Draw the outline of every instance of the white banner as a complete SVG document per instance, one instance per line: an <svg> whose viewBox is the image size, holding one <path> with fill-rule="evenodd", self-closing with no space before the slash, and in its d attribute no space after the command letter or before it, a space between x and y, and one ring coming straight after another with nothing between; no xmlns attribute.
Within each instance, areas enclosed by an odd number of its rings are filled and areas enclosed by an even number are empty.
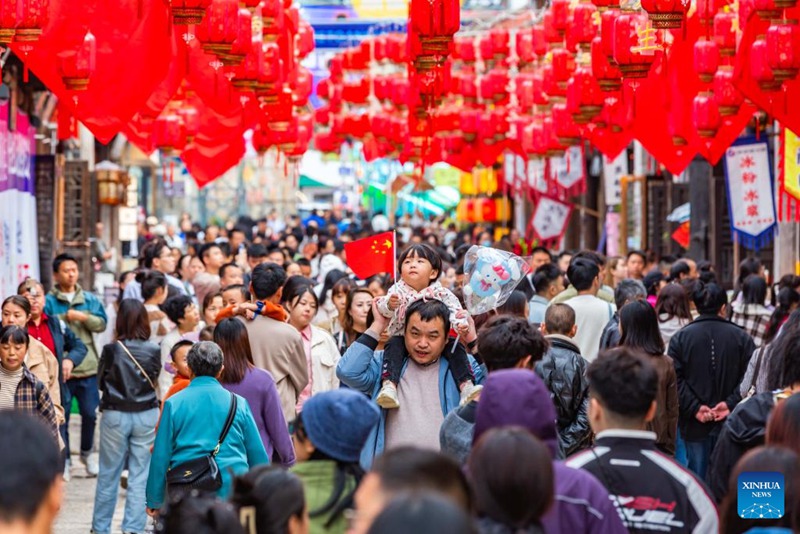
<svg viewBox="0 0 800 534"><path fill-rule="evenodd" d="M603 155L603 178L604 184L605 202L607 206L615 206L621 204L621 181L622 177L628 174L628 159L627 150L623 150L617 157L612 160Z"/></svg>
<svg viewBox="0 0 800 534"><path fill-rule="evenodd" d="M733 145L726 151L725 160L726 179L730 214L733 231L739 234L742 244L748 248L759 248L772 238L776 220L768 144L764 141L751 143Z"/></svg>
<svg viewBox="0 0 800 534"><path fill-rule="evenodd" d="M571 205L549 197L541 196L538 201L535 210L531 223L535 236L542 241L549 241L556 240L562 237L566 229L572 209Z"/></svg>

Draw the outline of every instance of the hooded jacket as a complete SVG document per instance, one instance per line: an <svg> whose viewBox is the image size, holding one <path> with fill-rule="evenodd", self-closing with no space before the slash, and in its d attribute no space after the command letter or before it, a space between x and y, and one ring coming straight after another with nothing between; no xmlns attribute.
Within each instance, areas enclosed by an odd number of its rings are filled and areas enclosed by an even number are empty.
<svg viewBox="0 0 800 534"><path fill-rule="evenodd" d="M671 338L668 354L673 360L676 374L680 409L679 414L679 427L682 438L688 441L702 441L714 432L719 432L723 422L701 423L694 417L702 405L712 408L723 400L732 412L741 399L739 387L755 348L752 338L741 328L729 321L715 315L703 314L678 332Z"/></svg>
<svg viewBox="0 0 800 534"><path fill-rule="evenodd" d="M591 434L588 418L588 382L585 377L586 361L582 358L579 348L566 336L556 334L545 336L551 345L542 360L536 363L535 372L544 382L550 392L557 414L557 425L561 448L567 456L589 445Z"/></svg>
<svg viewBox="0 0 800 534"><path fill-rule="evenodd" d="M492 372L487 379L478 404L474 429L473 444L489 429L506 426L520 426L527 429L547 445L554 458L559 447L556 425L556 411L550 399L550 393L544 383L535 373L522 369L511 369ZM545 532L552 533L620 534L627 533L604 487L589 473L569 467L562 462L556 460L553 464L554 476L554 503L542 519L541 523Z"/></svg>
<svg viewBox="0 0 800 534"><path fill-rule="evenodd" d="M709 487L717 502L721 502L728 490L729 476L737 462L747 451L764 444L767 421L778 400L788 397L784 390L779 390L774 392L759 393L741 403L729 414L724 423L711 456L707 476Z"/></svg>

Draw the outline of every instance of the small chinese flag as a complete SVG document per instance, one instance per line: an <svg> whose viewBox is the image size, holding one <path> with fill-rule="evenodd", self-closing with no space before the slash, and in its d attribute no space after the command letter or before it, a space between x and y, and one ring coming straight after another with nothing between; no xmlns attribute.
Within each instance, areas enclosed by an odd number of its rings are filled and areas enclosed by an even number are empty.
<svg viewBox="0 0 800 534"><path fill-rule="evenodd" d="M366 279L376 274L383 273L389 273L394 277L395 261L395 235L393 231L389 231L345 244L348 265L359 279Z"/></svg>

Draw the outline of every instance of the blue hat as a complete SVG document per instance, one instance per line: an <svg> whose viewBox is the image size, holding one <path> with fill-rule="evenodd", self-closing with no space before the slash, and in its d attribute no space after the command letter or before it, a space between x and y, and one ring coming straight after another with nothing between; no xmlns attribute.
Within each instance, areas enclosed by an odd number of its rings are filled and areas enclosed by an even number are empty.
<svg viewBox="0 0 800 534"><path fill-rule="evenodd" d="M335 460L352 463L359 462L361 452L371 431L380 421L380 409L364 395L349 389L337 389L315 395L304 403L301 414L303 426L310 441L318 449Z"/></svg>

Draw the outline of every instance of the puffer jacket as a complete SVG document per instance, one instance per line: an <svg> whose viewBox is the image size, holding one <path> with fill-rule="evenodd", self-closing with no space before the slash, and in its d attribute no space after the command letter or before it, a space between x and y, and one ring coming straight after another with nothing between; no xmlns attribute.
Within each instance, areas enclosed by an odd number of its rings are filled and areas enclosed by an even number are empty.
<svg viewBox="0 0 800 534"><path fill-rule="evenodd" d="M159 407L157 395L152 384L157 384L159 374L161 370L161 358L159 346L148 341L132 340L107 344L102 351L98 369L98 385L102 394L100 409L127 412L139 412ZM146 372L149 378L143 376L139 366ZM131 355L138 361L138 367L131 359ZM129 350L130 357L126 352L121 343Z"/></svg>
<svg viewBox="0 0 800 534"><path fill-rule="evenodd" d="M547 386L557 411L557 425L560 444L566 457L590 445L591 431L588 420L588 382L585 376L586 363L577 346L570 338L562 335L554 334L545 337L550 343L550 348L541 361L536 363L535 371Z"/></svg>
<svg viewBox="0 0 800 534"><path fill-rule="evenodd" d="M710 489L717 502L721 502L728 490L729 476L737 462L747 451L764 444L767 421L777 401L788 396L784 389L773 392L759 393L742 402L729 414L724 423L711 456L707 476L707 481Z"/></svg>

